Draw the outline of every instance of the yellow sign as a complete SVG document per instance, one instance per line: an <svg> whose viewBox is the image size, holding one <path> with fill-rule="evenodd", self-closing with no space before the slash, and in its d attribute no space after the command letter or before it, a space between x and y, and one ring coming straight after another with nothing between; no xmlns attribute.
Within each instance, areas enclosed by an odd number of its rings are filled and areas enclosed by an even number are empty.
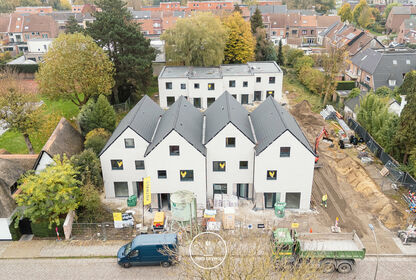
<svg viewBox="0 0 416 280"><path fill-rule="evenodd" d="M118 213L114 212L113 215L114 222L115 221L122 221L122 213Z"/></svg>
<svg viewBox="0 0 416 280"><path fill-rule="evenodd" d="M221 163L219 163L220 168L223 169L224 169L225 165L225 162Z"/></svg>
<svg viewBox="0 0 416 280"><path fill-rule="evenodd" d="M187 172L185 171L181 172L183 171L180 172L182 177L184 178L186 176Z"/></svg>
<svg viewBox="0 0 416 280"><path fill-rule="evenodd" d="M291 227L294 228L298 228L299 227L299 223L292 223Z"/></svg>
<svg viewBox="0 0 416 280"><path fill-rule="evenodd" d="M143 200L144 205L148 205L151 204L151 192L150 177L145 177L143 180L143 190L144 202Z"/></svg>
<svg viewBox="0 0 416 280"><path fill-rule="evenodd" d="M273 172L271 171L269 171L269 176L272 178L274 178L275 174L274 170Z"/></svg>
<svg viewBox="0 0 416 280"><path fill-rule="evenodd" d="M117 162L118 166L118 167L122 167L123 165L123 161L119 161Z"/></svg>

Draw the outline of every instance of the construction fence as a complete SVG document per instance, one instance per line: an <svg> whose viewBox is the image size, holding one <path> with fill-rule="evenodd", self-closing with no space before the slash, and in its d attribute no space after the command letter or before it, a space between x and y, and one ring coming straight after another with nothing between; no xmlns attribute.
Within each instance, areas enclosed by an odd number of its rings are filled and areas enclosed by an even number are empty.
<svg viewBox="0 0 416 280"><path fill-rule="evenodd" d="M369 149L384 165L389 171L390 176L392 177L394 182L404 186L413 192L416 192L416 181L411 175L406 172L400 170L399 165L396 160L386 153L384 150L372 137L360 124L349 117L348 124L352 130L354 130L359 137L363 138L366 144Z"/></svg>
<svg viewBox="0 0 416 280"><path fill-rule="evenodd" d="M136 236L136 231L134 227L115 228L113 222L105 222L103 223L73 223L72 226L71 239L76 240L129 240Z"/></svg>

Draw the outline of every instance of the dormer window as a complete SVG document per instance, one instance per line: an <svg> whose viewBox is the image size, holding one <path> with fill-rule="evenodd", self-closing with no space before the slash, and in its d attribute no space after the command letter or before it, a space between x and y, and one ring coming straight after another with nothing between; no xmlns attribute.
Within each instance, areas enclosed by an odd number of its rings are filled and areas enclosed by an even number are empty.
<svg viewBox="0 0 416 280"><path fill-rule="evenodd" d="M393 65L397 65L397 60L393 60Z"/></svg>

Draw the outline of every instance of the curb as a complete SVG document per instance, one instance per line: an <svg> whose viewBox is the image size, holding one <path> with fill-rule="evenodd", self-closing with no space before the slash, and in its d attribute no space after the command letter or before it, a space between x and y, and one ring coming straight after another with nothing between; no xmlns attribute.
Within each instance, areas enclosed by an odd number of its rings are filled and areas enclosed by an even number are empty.
<svg viewBox="0 0 416 280"><path fill-rule="evenodd" d="M416 254L408 254L410 255L402 254L370 254L366 254L365 257L378 257L376 256L383 258L412 258L416 257Z"/></svg>
<svg viewBox="0 0 416 280"><path fill-rule="evenodd" d="M113 255L111 256L55 256L57 257L49 256L29 257L0 257L0 261L3 260L11 260L38 259L107 259L112 258L116 259L118 257Z"/></svg>

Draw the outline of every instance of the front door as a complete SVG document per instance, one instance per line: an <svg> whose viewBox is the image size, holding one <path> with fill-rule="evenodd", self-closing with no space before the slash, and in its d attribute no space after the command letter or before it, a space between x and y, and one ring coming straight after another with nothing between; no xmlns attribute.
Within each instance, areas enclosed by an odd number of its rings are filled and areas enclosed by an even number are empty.
<svg viewBox="0 0 416 280"><path fill-rule="evenodd" d="M275 203L276 203L276 194L274 193L264 193L265 203L265 208L273 208Z"/></svg>
<svg viewBox="0 0 416 280"><path fill-rule="evenodd" d="M170 194L168 193L160 193L162 194L158 194L158 205L159 211L164 210L171 210L170 201Z"/></svg>
<svg viewBox="0 0 416 280"><path fill-rule="evenodd" d="M140 182L136 182L137 197L140 198L142 196L143 192L143 181L138 181Z"/></svg>

